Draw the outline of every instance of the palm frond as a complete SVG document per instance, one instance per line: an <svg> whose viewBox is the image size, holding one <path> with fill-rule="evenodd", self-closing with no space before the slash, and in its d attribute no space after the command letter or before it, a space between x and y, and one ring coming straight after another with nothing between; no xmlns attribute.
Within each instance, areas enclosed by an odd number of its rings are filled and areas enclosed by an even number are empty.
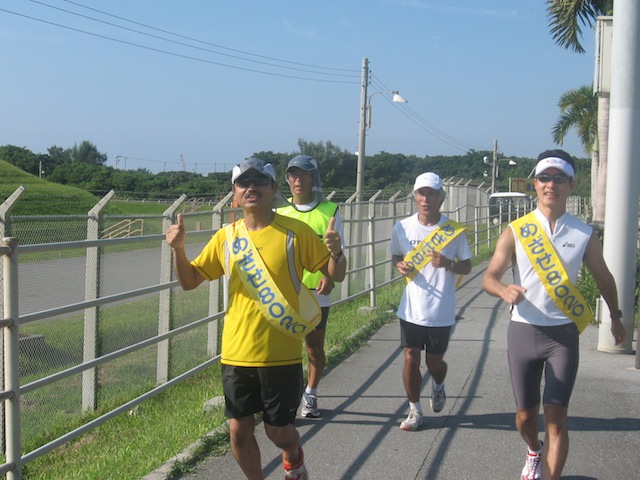
<svg viewBox="0 0 640 480"><path fill-rule="evenodd" d="M581 46L582 30L581 25L593 27L598 16L612 13L613 5L613 0L547 0L547 14L552 37L560 47L571 49L578 53L584 53L585 49Z"/></svg>
<svg viewBox="0 0 640 480"><path fill-rule="evenodd" d="M576 89L568 90L562 94L558 102L561 114L558 120L551 130L553 141L562 146L565 137L570 131L575 130L581 141L585 152L590 154L597 136L597 127L598 99L591 86L586 85Z"/></svg>

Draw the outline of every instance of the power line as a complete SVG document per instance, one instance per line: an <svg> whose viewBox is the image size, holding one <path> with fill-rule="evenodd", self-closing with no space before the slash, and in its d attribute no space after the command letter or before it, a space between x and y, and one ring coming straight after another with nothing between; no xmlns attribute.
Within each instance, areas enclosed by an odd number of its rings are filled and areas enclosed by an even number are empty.
<svg viewBox="0 0 640 480"><path fill-rule="evenodd" d="M86 6L70 0L64 0L65 2L79 6L102 14L108 16L157 31L200 43L231 51L242 54L270 60L313 68L349 72L356 74L358 74L360 70L352 69L345 69L295 62L257 54L227 47L198 39L162 29L122 17L100 10Z"/></svg>
<svg viewBox="0 0 640 480"><path fill-rule="evenodd" d="M278 73L226 64L179 53L139 44L100 34L57 23L28 15L0 8L0 11L35 21L96 37L139 48L181 58L224 67L239 70L286 78L327 83L334 83L353 84L358 82L356 81L336 80L313 78Z"/></svg>
<svg viewBox="0 0 640 480"><path fill-rule="evenodd" d="M463 151L471 149L484 150L490 150L490 147L483 147L467 143L450 135L429 122L411 108L408 103L396 103L384 97L389 102L414 124L434 137L448 145ZM371 72L371 84L385 91L391 90L376 77Z"/></svg>
<svg viewBox="0 0 640 480"><path fill-rule="evenodd" d="M465 151L471 149L479 149L481 150L489 148L473 145L453 137L426 120L416 112L407 104L399 104L391 102L395 108L399 109L401 113L420 128L422 129L439 140L455 148ZM372 75L372 84L376 84L381 88L387 89L387 87L378 79Z"/></svg>
<svg viewBox="0 0 640 480"><path fill-rule="evenodd" d="M205 48L174 40L163 37L102 20L86 15L81 14L36 0L29 0L33 3L37 4L59 11L113 27L163 41L190 48L240 60L269 66L277 68L281 68L315 74L357 78L355 74L343 74L314 71L295 67L283 66L263 61L249 59L238 56L216 51L209 48ZM221 48L226 48L220 46L170 32L112 15L102 11L90 8L91 10L120 19L158 31L183 38L200 43L212 45ZM326 69L329 67L319 67L308 65L307 66L315 68ZM240 52L246 55L252 55L246 52ZM67 2L77 5L75 2ZM283 62L282 60L272 59L278 61ZM294 62L286 62L292 64Z"/></svg>

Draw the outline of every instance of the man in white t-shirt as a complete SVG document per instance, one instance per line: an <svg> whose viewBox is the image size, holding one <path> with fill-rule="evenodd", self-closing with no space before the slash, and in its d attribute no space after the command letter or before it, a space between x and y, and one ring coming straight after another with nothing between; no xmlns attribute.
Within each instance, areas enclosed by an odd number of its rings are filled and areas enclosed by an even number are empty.
<svg viewBox="0 0 640 480"><path fill-rule="evenodd" d="M417 176L413 189L416 201L417 213L395 224L392 235L390 249L394 266L399 273L411 279L405 287L397 313L400 321L401 343L404 353L403 379L411 412L399 427L404 430L415 431L421 426L423 417L420 399L422 376L420 371L421 350L426 350L426 365L432 380L431 408L435 412L441 412L446 402L444 383L447 372L447 363L442 359L447 349L452 328L455 323L455 286L457 276L471 273L471 253L464 232L451 237L447 242L443 242L444 231L449 232L452 222L439 211L445 198L442 179L436 174L429 172ZM414 252L413 258L423 258L427 261L415 267L416 262L404 260L410 252Z"/></svg>

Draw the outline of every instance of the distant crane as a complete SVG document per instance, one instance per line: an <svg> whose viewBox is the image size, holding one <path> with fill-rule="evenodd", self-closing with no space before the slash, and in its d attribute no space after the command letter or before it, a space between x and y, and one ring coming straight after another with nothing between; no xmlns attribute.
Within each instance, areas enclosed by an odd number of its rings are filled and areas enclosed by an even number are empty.
<svg viewBox="0 0 640 480"><path fill-rule="evenodd" d="M182 170L185 171L186 171L186 163L182 154L180 155L180 159L182 166Z"/></svg>

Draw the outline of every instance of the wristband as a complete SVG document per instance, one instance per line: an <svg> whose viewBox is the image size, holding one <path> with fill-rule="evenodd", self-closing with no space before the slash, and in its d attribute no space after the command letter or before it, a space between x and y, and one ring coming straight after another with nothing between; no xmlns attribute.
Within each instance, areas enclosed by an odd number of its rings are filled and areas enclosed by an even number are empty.
<svg viewBox="0 0 640 480"><path fill-rule="evenodd" d="M618 320L622 319L623 315L622 310L619 309L616 313L610 313L612 314L610 316L611 320Z"/></svg>

